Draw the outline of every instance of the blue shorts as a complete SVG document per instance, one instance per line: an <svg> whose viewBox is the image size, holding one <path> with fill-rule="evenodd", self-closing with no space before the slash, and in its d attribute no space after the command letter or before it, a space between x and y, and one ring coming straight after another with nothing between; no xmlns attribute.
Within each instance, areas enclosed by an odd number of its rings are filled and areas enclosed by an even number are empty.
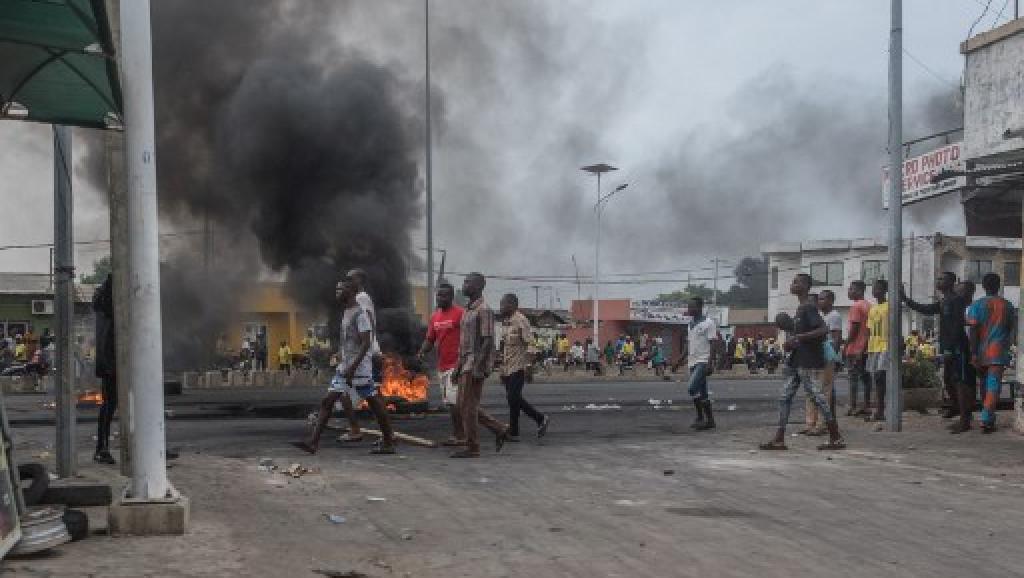
<svg viewBox="0 0 1024 578"><path fill-rule="evenodd" d="M708 373L708 364L704 362L693 364L690 368L690 374L688 390L689 395L694 398L703 400L709 398L707 381Z"/></svg>

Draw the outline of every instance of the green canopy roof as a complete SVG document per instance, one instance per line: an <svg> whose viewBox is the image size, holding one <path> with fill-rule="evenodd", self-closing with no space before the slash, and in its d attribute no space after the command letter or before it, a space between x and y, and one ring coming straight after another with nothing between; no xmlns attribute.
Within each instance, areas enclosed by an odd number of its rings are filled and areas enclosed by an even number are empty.
<svg viewBox="0 0 1024 578"><path fill-rule="evenodd" d="M57 124L101 128L119 128L121 123L122 102L112 39L104 0L0 0L0 117Z"/></svg>

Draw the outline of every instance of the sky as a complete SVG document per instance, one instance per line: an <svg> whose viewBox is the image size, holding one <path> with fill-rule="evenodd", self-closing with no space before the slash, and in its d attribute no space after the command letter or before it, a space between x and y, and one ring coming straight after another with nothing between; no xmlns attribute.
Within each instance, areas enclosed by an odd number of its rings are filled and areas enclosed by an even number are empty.
<svg viewBox="0 0 1024 578"><path fill-rule="evenodd" d="M605 297L649 297L681 287L687 275L711 285L712 258L720 258L723 288L731 283L731 265L769 241L884 235L887 216L881 208L881 168L886 158L886 103L889 25L889 1L790 0L721 2L681 0L431 0L431 35L434 126L433 173L435 246L446 251L448 271L492 274L488 296L514 290L528 306L539 291L541 305L567 306L578 290L572 277L593 275L595 179L578 168L603 161L620 168L602 183L604 190L628 183L607 205L602 220L602 275L619 283L601 288ZM1012 17L1012 2L978 0L904 1L904 137L908 139L960 126L956 111L963 61L958 48L973 25L976 34ZM7 208L0 246L52 242L52 147L49 126L3 121L0 136L9 152L0 158L0 196ZM338 44L366 55L414 85L423 81L423 11L418 0L351 2L332 16ZM75 129L75 237L83 242L108 238L104 197L84 160L89 131ZM963 233L955 198L924 202L908 212L907 229L920 233ZM47 250L0 250L1 271L48 271ZM82 271L107 250L103 243L78 246L76 261ZM195 222L177 215L165 219L162 233L188 230ZM414 247L424 247L422 221L412 232Z"/></svg>

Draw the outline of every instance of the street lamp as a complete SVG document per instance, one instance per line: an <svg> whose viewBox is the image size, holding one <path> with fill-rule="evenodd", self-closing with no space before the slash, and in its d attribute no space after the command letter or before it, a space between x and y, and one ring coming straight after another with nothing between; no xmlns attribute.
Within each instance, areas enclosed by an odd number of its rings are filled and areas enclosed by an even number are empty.
<svg viewBox="0 0 1024 578"><path fill-rule="evenodd" d="M601 212L603 205L615 194L626 188L628 184L622 184L606 196L602 197L601 190L601 174L619 170L605 163L600 163L583 167L582 171L597 175L597 190L595 208L596 219L595 248L594 293L592 299L593 333L593 343L596 348L599 343L599 299L600 279L599 274L600 252L601 220Z"/></svg>

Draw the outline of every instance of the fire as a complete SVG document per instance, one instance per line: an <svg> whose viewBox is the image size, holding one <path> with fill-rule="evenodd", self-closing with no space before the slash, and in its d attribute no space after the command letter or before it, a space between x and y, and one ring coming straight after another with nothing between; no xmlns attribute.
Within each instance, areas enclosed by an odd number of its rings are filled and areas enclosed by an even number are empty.
<svg viewBox="0 0 1024 578"><path fill-rule="evenodd" d="M103 396L101 392L94 390L86 390L78 396L77 403L81 405L93 405L100 406L103 402Z"/></svg>
<svg viewBox="0 0 1024 578"><path fill-rule="evenodd" d="M393 354L385 354L383 359L382 382L380 389L381 396L386 400L393 398L400 398L408 403L423 403L427 401L429 380L425 374L418 374L405 368L400 356ZM387 405L389 411L396 411L397 405L390 401ZM366 404L364 400L359 406L366 409Z"/></svg>

